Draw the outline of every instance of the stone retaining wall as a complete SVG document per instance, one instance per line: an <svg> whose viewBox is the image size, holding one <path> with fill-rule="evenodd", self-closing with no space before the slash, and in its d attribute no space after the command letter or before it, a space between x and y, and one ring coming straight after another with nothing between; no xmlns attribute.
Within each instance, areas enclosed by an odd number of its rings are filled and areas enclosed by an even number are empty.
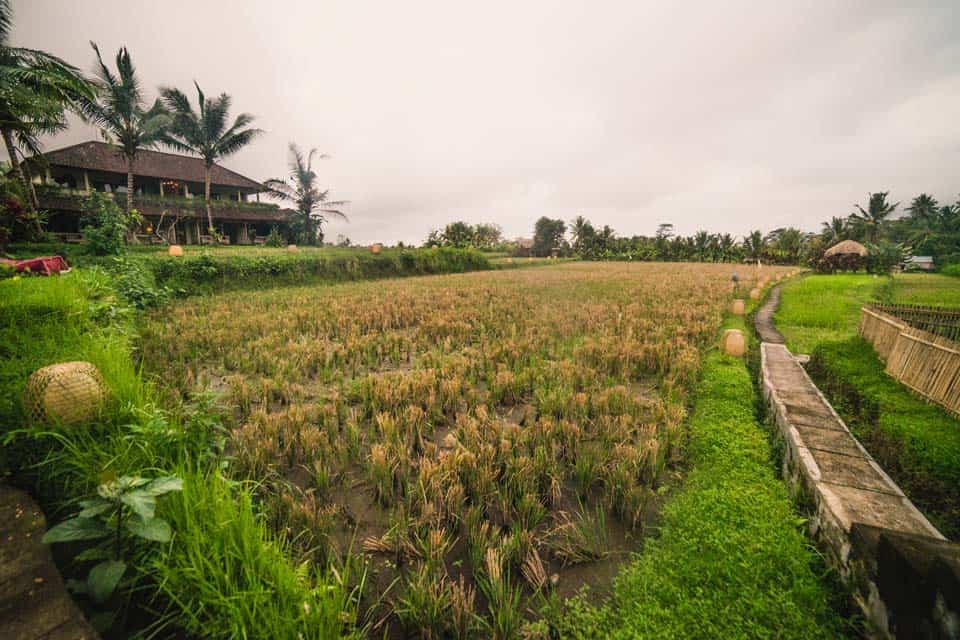
<svg viewBox="0 0 960 640"><path fill-rule="evenodd" d="M868 620L868 636L879 638L960 638L960 545L948 542L912 503L853 436L797 360L783 344L761 343L761 371L763 391L770 415L784 441L783 474L808 513L810 533L818 540L827 560L854 589L853 598Z"/></svg>

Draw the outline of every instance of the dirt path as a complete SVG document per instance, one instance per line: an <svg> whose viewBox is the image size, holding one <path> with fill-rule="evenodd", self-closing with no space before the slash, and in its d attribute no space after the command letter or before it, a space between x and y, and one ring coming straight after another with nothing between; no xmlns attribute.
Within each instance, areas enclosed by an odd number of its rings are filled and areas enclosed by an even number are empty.
<svg viewBox="0 0 960 640"><path fill-rule="evenodd" d="M49 549L41 540L46 530L46 523L42 511L26 493L0 484L0 638L26 640L95 640L98 636L67 592Z"/></svg>
<svg viewBox="0 0 960 640"><path fill-rule="evenodd" d="M782 335L776 328L773 322L773 316L780 302L781 285L777 285L771 290L767 300L756 313L755 320L755 326L762 342L774 344L784 344L785 341Z"/></svg>

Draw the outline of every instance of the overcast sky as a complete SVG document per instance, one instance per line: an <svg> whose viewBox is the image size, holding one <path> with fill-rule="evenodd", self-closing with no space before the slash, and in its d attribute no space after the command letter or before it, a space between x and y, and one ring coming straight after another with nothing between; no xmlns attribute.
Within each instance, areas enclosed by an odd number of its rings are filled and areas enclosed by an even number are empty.
<svg viewBox="0 0 960 640"><path fill-rule="evenodd" d="M624 235L652 234L660 222L671 222L683 234L702 229L738 234L790 225L813 231L830 215L846 215L869 191L886 190L904 203L923 190L952 203L960 190L960 15L955 1L899 8L879 2L728 2L697 3L530 0L504 2L320 0L297 2L274 1L15 0L14 44L47 50L90 72L94 68L90 39L110 58L120 46L128 46L145 86L171 85L189 89L194 78L208 94L227 92L234 98L234 112L250 111L267 134L222 164L259 181L285 173L288 141L332 155L318 169L335 198L349 199L350 222L330 224L328 238L343 233L355 241L422 242L430 229L458 219L499 223L508 237L529 236L535 219L542 215L570 220L579 213ZM48 149L97 137L94 131L79 125L45 144Z"/></svg>

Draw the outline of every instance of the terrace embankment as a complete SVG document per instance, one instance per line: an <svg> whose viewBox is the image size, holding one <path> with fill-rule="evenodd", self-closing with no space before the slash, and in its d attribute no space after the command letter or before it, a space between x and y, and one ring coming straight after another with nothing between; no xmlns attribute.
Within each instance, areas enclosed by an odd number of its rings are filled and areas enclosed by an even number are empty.
<svg viewBox="0 0 960 640"><path fill-rule="evenodd" d="M783 343L769 319L779 299L779 286L755 319L761 338L761 371L763 391L772 418L784 441L783 474L809 511L809 531L818 539L830 564L852 585L854 599L868 621L868 634L874 637L956 637L960 623L960 545L948 542L906 496L850 432L798 361Z"/></svg>
<svg viewBox="0 0 960 640"><path fill-rule="evenodd" d="M46 526L44 517L39 507L26 493L0 484L0 535L3 541L0 545L0 637L27 640L39 639L64 640L92 640L98 637L67 592L59 572L53 562L49 547L41 542Z"/></svg>

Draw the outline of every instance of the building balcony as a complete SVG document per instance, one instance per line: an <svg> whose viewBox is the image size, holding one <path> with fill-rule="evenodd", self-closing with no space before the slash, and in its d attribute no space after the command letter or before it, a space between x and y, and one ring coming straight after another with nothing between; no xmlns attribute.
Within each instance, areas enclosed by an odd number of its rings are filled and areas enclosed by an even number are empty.
<svg viewBox="0 0 960 640"><path fill-rule="evenodd" d="M141 194L134 194L133 203L142 216L157 217L202 218L207 214L203 197L162 196L158 194ZM248 202L231 199L212 199L211 204L215 218L233 221L249 221L286 222L289 211L271 203ZM80 189L35 185L40 207L45 210L69 212L81 212L84 198L89 196L90 192ZM122 206L126 205L126 197L125 193L107 193Z"/></svg>

